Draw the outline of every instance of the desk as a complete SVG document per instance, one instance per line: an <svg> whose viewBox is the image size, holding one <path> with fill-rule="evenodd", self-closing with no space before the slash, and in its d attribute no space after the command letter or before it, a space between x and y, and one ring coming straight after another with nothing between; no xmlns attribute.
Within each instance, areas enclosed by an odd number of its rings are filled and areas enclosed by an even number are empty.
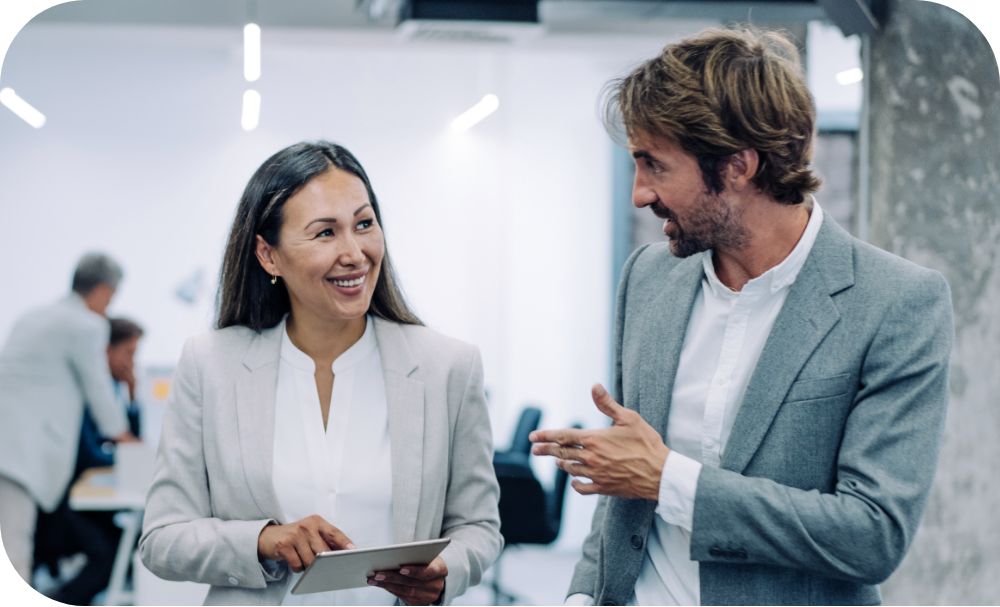
<svg viewBox="0 0 1000 607"><path fill-rule="evenodd" d="M120 605L133 604L132 592L126 592L124 588L126 576L134 545L140 529L145 502L145 495L137 491L119 490L113 468L95 468L85 471L71 489L69 503L71 509L79 511L120 511L114 521L123 529L115 558L105 600L106 605Z"/></svg>

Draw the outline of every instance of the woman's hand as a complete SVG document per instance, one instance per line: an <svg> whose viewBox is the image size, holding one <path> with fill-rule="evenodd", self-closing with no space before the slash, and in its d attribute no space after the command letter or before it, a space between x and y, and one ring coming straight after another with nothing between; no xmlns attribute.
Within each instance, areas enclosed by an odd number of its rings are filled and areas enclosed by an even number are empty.
<svg viewBox="0 0 1000 607"><path fill-rule="evenodd" d="M369 584L387 590L408 605L430 605L440 600L445 586L445 579L448 573L448 568L441 557L436 557L428 566L405 566L397 572L389 571L378 572L367 580Z"/></svg>
<svg viewBox="0 0 1000 607"><path fill-rule="evenodd" d="M268 559L285 561L293 571L300 572L312 564L316 554L331 550L351 549L356 547L345 534L318 515L312 515L298 521L282 525L269 525L263 528L258 539L258 555L261 560Z"/></svg>

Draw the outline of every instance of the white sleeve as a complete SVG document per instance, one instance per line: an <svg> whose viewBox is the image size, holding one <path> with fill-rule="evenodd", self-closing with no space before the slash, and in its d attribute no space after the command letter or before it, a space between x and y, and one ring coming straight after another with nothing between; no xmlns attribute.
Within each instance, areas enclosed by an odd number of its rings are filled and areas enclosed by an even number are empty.
<svg viewBox="0 0 1000 607"><path fill-rule="evenodd" d="M695 495L702 464L671 449L665 461L661 477L659 496L655 512L667 523L678 526L690 532L692 530Z"/></svg>
<svg viewBox="0 0 1000 607"><path fill-rule="evenodd" d="M564 601L563 605L577 607L589 607L594 605L594 599L592 596L582 593L577 593L569 596Z"/></svg>

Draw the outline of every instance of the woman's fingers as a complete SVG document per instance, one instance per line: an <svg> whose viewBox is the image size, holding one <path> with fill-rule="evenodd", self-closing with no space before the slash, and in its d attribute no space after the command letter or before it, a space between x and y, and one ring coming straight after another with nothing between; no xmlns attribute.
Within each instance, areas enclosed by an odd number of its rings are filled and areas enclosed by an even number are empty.
<svg viewBox="0 0 1000 607"><path fill-rule="evenodd" d="M325 524L320 527L320 533L330 549L338 550L343 549L352 549L356 547L350 538L340 530L324 520Z"/></svg>

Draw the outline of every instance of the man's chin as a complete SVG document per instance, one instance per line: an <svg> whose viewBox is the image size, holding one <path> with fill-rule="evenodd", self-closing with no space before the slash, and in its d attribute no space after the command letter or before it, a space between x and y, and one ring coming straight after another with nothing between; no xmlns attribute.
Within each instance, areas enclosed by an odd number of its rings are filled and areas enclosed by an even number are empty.
<svg viewBox="0 0 1000 607"><path fill-rule="evenodd" d="M690 256L707 250L707 247L702 246L701 243L695 243L687 240L668 237L668 243L672 255L679 258L686 258Z"/></svg>

